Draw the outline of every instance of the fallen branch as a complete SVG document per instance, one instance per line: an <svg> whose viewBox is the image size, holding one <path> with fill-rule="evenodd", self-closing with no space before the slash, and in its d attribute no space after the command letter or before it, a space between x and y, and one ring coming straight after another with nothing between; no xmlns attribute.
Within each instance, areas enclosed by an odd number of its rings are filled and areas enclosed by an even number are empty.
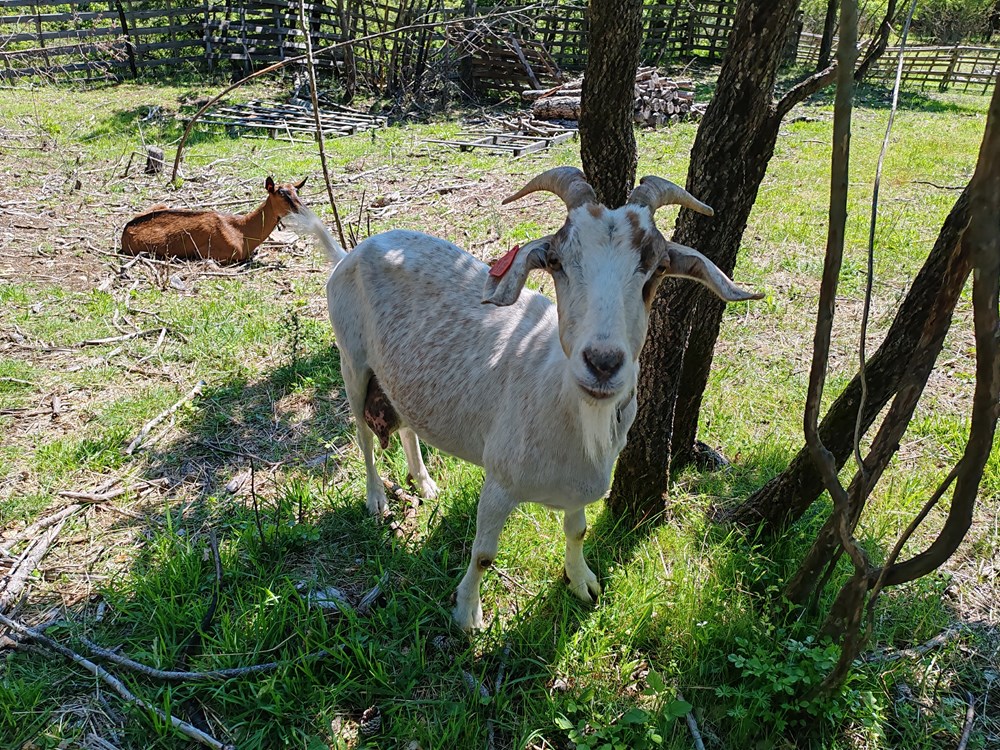
<svg viewBox="0 0 1000 750"><path fill-rule="evenodd" d="M121 496L127 492L129 488L122 487L103 493L82 492L65 490L57 493L60 497L72 499L84 500L93 503L103 502Z"/></svg>
<svg viewBox="0 0 1000 750"><path fill-rule="evenodd" d="M325 650L311 653L298 659L272 662L241 667L202 671L186 671L160 670L129 658L114 651L101 647L84 637L80 637L80 641L97 657L153 679L172 682L226 680L248 675L275 670L283 666L289 666L305 661L329 655Z"/></svg>
<svg viewBox="0 0 1000 750"><path fill-rule="evenodd" d="M368 592L364 595L357 605L356 610L359 615L363 616L367 615L374 603L383 592L384 588L387 584L389 579L389 571L383 573L378 583Z"/></svg>
<svg viewBox="0 0 1000 750"><path fill-rule="evenodd" d="M920 645L910 648L891 651L885 649L878 651L874 651L864 655L860 660L866 663L878 662L882 663L895 661L905 658L917 658L932 650L943 646L958 637L965 629L961 626L952 626Z"/></svg>
<svg viewBox="0 0 1000 750"><path fill-rule="evenodd" d="M479 15L456 18L442 22L435 21L401 26L381 32L370 34L312 50L312 58L344 48L370 42L374 40L422 30L432 30L437 33L449 27L461 27L472 21L477 21L529 14L540 7L536 5L531 5L524 7ZM311 55L300 55L290 57L254 72L229 86L202 106L190 119L178 144L169 183L176 183L183 150L194 125L205 112L234 90L254 79L293 64L299 64L307 60Z"/></svg>
<svg viewBox="0 0 1000 750"><path fill-rule="evenodd" d="M183 398L145 424L137 435L126 448L123 453L126 455L132 455L152 429L202 392L206 382L202 380L197 383Z"/></svg>
<svg viewBox="0 0 1000 750"><path fill-rule="evenodd" d="M975 700L973 695L970 691L966 691L967 709L965 722L960 740L956 750L965 750L970 739L975 716Z"/></svg>
<svg viewBox="0 0 1000 750"><path fill-rule="evenodd" d="M135 695L116 677L107 670L37 631L0 613L0 623L22 635L69 659L100 679L126 701L155 714L163 721L171 724L184 735L215 750L236 750L234 745L225 744L194 726L172 715L168 717L161 709L144 701Z"/></svg>
<svg viewBox="0 0 1000 750"><path fill-rule="evenodd" d="M686 719L696 750L705 750L704 742L692 710L686 713ZM677 694L678 701L686 702L682 694L678 689Z"/></svg>
<svg viewBox="0 0 1000 750"><path fill-rule="evenodd" d="M18 599L32 571L36 569L47 552L50 546L59 534L69 515L62 518L57 524L48 529L44 535L33 541L13 566L6 578L4 590L0 595L0 612L6 612Z"/></svg>
<svg viewBox="0 0 1000 750"><path fill-rule="evenodd" d="M336 202L333 193L325 146L325 141L321 118L321 112L319 103L312 42L312 30L306 21L305 8L305 0L300 0L299 11L300 27L305 40L307 71L309 76L311 101L316 127L316 136L324 179L341 246L346 247L344 232Z"/></svg>
<svg viewBox="0 0 1000 750"><path fill-rule="evenodd" d="M133 332L118 336L99 339L91 339L82 341L76 346L80 347L85 346L92 346L120 342L153 334L159 334L162 328L153 328Z"/></svg>

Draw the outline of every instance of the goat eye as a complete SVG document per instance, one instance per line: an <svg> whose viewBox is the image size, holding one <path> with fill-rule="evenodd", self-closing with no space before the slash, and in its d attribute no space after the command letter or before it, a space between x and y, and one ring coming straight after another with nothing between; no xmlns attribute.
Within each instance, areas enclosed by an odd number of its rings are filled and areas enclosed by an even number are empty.
<svg viewBox="0 0 1000 750"><path fill-rule="evenodd" d="M546 266L549 271L552 272L560 271L562 269L562 265L560 261L557 257L553 255L549 255L546 259Z"/></svg>

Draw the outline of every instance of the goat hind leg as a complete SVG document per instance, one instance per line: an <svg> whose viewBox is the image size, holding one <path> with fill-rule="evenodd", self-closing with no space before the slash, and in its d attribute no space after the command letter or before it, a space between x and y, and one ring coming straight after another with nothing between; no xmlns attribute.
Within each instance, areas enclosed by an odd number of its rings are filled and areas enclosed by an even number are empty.
<svg viewBox="0 0 1000 750"><path fill-rule="evenodd" d="M566 556L564 570L572 593L585 602L594 603L601 592L601 588L596 576L588 566L583 554L583 541L587 528L585 508L580 508L573 510L566 510L564 518L564 530L566 538Z"/></svg>
<svg viewBox="0 0 1000 750"><path fill-rule="evenodd" d="M368 385L368 378L356 379L349 374L349 370L345 367L343 372L348 398L355 420L358 441L365 461L366 475L366 504L370 513L378 517L385 515L388 510L388 504L383 484L375 465L374 448L374 433L367 424L365 418L365 407Z"/></svg>
<svg viewBox="0 0 1000 750"><path fill-rule="evenodd" d="M402 426L398 431L407 462L409 475L421 495L428 499L435 499L438 494L438 488L436 484L431 478L423 461L418 438L414 431Z"/></svg>
<svg viewBox="0 0 1000 750"><path fill-rule="evenodd" d="M493 564L496 556L500 534L505 523L517 502L504 488L487 477L482 489L477 511L476 532L469 566L456 592L456 604L453 614L455 622L464 630L483 628L480 584L485 570Z"/></svg>

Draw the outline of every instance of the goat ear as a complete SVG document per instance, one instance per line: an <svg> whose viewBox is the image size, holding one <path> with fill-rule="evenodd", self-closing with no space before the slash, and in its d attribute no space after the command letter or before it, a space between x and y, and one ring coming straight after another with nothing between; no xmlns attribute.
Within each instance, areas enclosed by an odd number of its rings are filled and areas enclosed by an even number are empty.
<svg viewBox="0 0 1000 750"><path fill-rule="evenodd" d="M272 176L268 176L265 182L265 186L268 193L273 193L275 190L275 184L274 180Z"/></svg>
<svg viewBox="0 0 1000 750"><path fill-rule="evenodd" d="M670 276L688 278L698 281L706 286L722 299L729 302L763 298L764 294L750 292L735 285L731 279L708 258L696 250L667 240L664 261L666 274Z"/></svg>
<svg viewBox="0 0 1000 750"><path fill-rule="evenodd" d="M297 191L298 190L301 189L306 183L307 179L308 176L304 176L301 181L293 185Z"/></svg>
<svg viewBox="0 0 1000 750"><path fill-rule="evenodd" d="M502 306L507 306L512 304L517 300L531 270L544 267L551 237L547 237L533 241L520 248L507 270L501 276L488 275L484 286L482 302Z"/></svg>

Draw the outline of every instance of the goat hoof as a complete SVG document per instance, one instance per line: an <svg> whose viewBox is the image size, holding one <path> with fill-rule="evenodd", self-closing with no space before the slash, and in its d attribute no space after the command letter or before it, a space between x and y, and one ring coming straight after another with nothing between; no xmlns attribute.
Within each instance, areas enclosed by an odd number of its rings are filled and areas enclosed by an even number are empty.
<svg viewBox="0 0 1000 750"><path fill-rule="evenodd" d="M578 598L582 601L589 604L595 604L598 600L601 593L601 587L594 573L587 568L585 568L581 575L574 577L570 576L568 571L564 571L570 591Z"/></svg>
<svg viewBox="0 0 1000 750"><path fill-rule="evenodd" d="M458 604L453 611L453 618L456 624L460 628L464 631L477 630L483 629L483 616L481 602L477 602L474 607L464 607Z"/></svg>
<svg viewBox="0 0 1000 750"><path fill-rule="evenodd" d="M431 500L437 498L439 494L439 489L435 482L428 477L424 480L418 480L415 484L420 495L426 499Z"/></svg>
<svg viewBox="0 0 1000 750"><path fill-rule="evenodd" d="M366 504L369 513L377 518L381 518L387 515L389 511L388 503L384 493L380 495L368 495Z"/></svg>

